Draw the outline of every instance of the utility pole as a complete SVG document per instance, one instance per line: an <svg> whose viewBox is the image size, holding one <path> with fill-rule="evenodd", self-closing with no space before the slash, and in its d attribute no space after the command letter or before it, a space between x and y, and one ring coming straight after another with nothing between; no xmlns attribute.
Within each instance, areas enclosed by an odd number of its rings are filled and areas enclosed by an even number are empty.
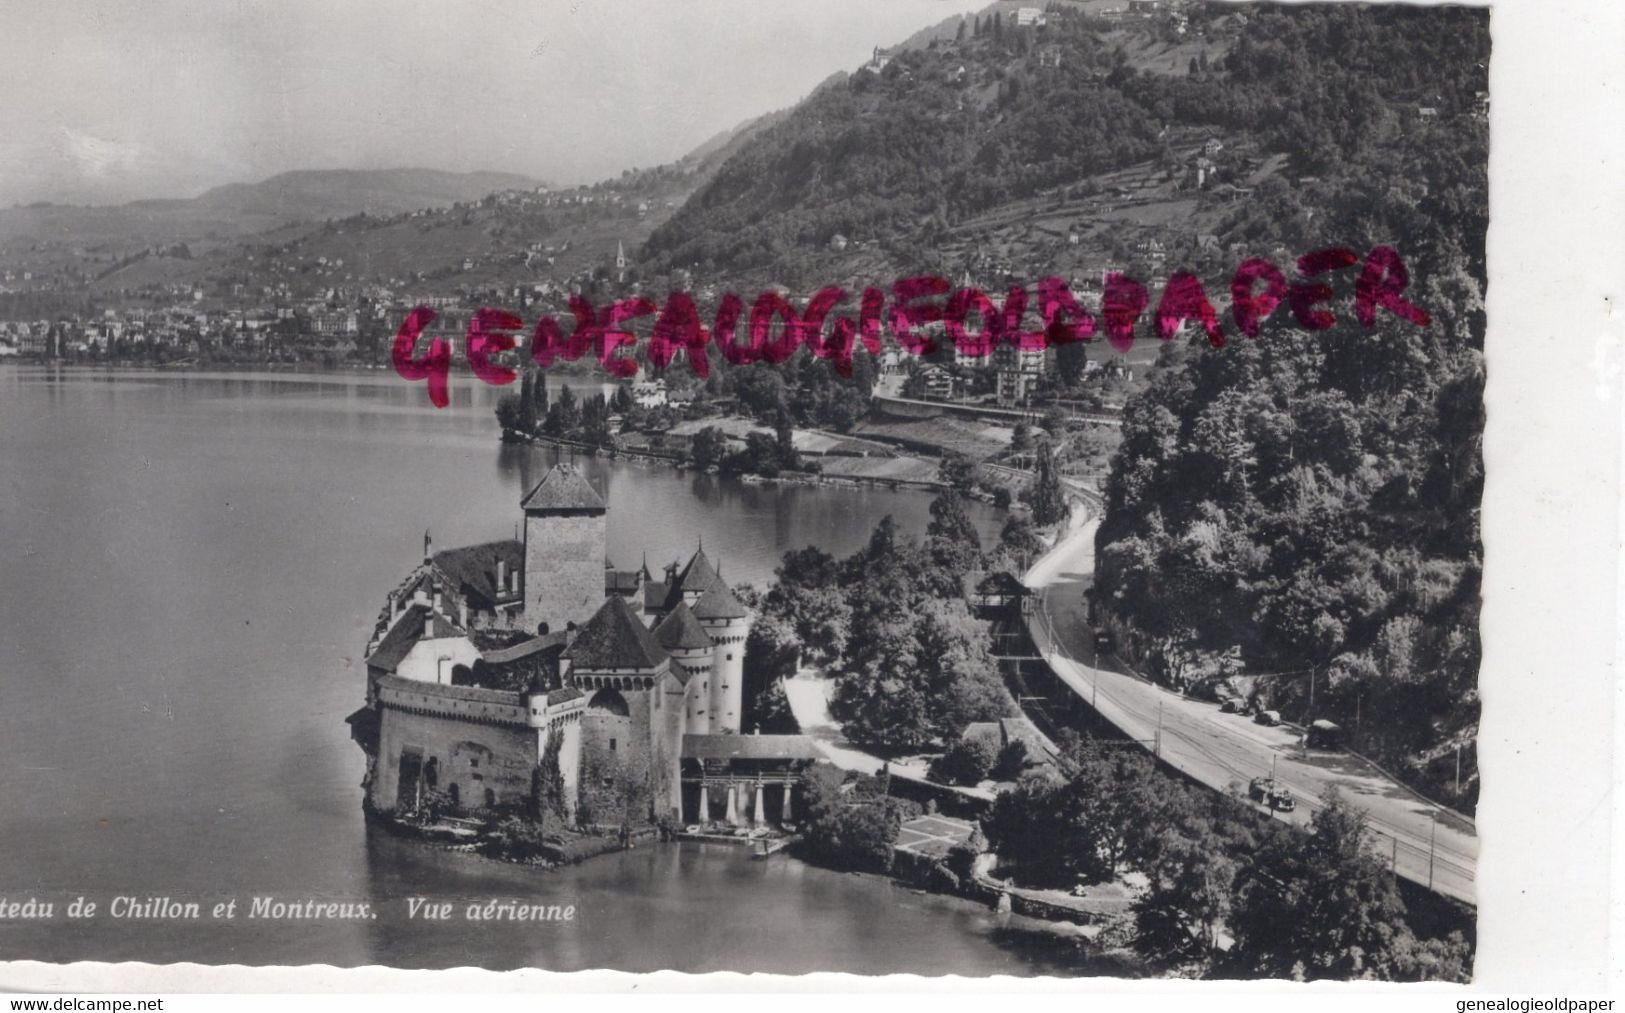
<svg viewBox="0 0 1625 1013"><path fill-rule="evenodd" d="M1155 747L1154 754L1157 759L1160 759L1160 747L1162 732L1163 710L1163 701L1159 698L1158 705L1158 721L1155 740Z"/></svg>
<svg viewBox="0 0 1625 1013"><path fill-rule="evenodd" d="M1462 746L1459 741L1456 747L1455 770L1455 795L1459 799L1461 792L1461 756Z"/></svg>
<svg viewBox="0 0 1625 1013"><path fill-rule="evenodd" d="M1398 840L1396 835L1393 839L1391 866L1391 870L1397 877L1397 858Z"/></svg>

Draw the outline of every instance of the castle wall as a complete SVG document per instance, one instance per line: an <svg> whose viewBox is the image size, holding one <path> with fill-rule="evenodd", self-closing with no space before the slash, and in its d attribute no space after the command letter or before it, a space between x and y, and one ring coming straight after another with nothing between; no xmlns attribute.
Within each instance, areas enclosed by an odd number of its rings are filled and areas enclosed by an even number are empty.
<svg viewBox="0 0 1625 1013"><path fill-rule="evenodd" d="M599 510L526 515L525 521L524 628L534 632L540 622L547 622L553 631L564 629L568 622L584 625L604 601L604 563L606 556L606 515Z"/></svg>
<svg viewBox="0 0 1625 1013"><path fill-rule="evenodd" d="M712 675L713 655L710 650L674 652L672 660L672 665L681 667L687 675L687 685L682 688L682 695L678 701L684 711L683 727L686 733L705 734L710 731L709 710L709 687Z"/></svg>
<svg viewBox="0 0 1625 1013"><path fill-rule="evenodd" d="M423 639L418 641L396 667L396 674L402 678L420 682L450 684L452 667L459 664L471 666L480 656L478 651L466 637L449 637L434 639Z"/></svg>
<svg viewBox="0 0 1625 1013"><path fill-rule="evenodd" d="M381 708L379 752L369 796L375 808L389 812L397 809L403 753L414 752L417 759L407 765L421 776L434 760L436 789L447 793L455 783L464 809L484 808L487 790L492 791L497 805L518 805L529 802L533 771L538 758L538 736L536 730L510 725L485 724L436 714L411 713L386 706Z"/></svg>
<svg viewBox="0 0 1625 1013"><path fill-rule="evenodd" d="M575 816L579 792L581 761L581 738L579 721L570 721L562 726L557 733L564 737L561 745L559 766L564 784L564 797L568 816L573 820Z"/></svg>
<svg viewBox="0 0 1625 1013"><path fill-rule="evenodd" d="M580 721L580 760L578 806L585 807L589 823L614 826L625 819L634 824L647 823L652 798L651 783L653 744L651 730L652 690L595 690ZM619 693L627 712L622 715L603 703L609 693Z"/></svg>
<svg viewBox="0 0 1625 1013"><path fill-rule="evenodd" d="M576 717L572 717L566 720L550 722L547 727L540 731L538 739L538 763L545 756L550 736L560 736L558 767L562 784L563 803L567 822L575 822L579 789L581 744L580 723ZM545 804L545 798L538 798L538 804ZM544 814L544 819L551 820L553 816Z"/></svg>
<svg viewBox="0 0 1625 1013"><path fill-rule="evenodd" d="M715 643L708 708L710 712L710 733L715 734L740 733L742 717L743 659L748 622L742 619L722 623L704 622L705 629Z"/></svg>
<svg viewBox="0 0 1625 1013"><path fill-rule="evenodd" d="M681 787L679 769L682 738L687 728L687 695L685 687L674 675L667 675L653 691L659 703L652 716L654 743L655 815L679 818L681 807Z"/></svg>
<svg viewBox="0 0 1625 1013"><path fill-rule="evenodd" d="M691 677L685 693L687 731L694 734L706 734L710 733L709 708L709 689L711 674L708 669Z"/></svg>

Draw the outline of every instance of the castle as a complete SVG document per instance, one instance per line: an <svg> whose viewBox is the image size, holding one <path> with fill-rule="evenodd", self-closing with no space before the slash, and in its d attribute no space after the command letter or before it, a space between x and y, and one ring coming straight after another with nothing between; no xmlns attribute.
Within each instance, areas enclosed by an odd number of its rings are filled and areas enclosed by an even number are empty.
<svg viewBox="0 0 1625 1013"><path fill-rule="evenodd" d="M792 820L798 773L815 755L803 736L742 735L744 650L752 618L700 547L685 564L671 563L657 578L648 568L616 570L606 557L606 504L579 469L563 463L551 469L522 499L523 537L436 552L427 533L423 561L390 597L367 652L367 703L346 720L367 756L366 805L370 812L402 814L422 809L432 799L454 812L554 812L573 822L600 826L637 825L665 818L686 822L766 823Z"/></svg>

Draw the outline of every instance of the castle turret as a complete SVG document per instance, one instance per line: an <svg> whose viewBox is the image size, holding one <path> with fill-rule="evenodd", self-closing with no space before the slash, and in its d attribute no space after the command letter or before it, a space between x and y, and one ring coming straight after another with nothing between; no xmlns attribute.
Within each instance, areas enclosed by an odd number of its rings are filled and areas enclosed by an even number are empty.
<svg viewBox="0 0 1625 1013"><path fill-rule="evenodd" d="M718 574L700 546L675 581L675 585L681 592L683 601L692 607L718 579Z"/></svg>
<svg viewBox="0 0 1625 1013"><path fill-rule="evenodd" d="M552 629L565 629L568 623L586 624L605 599L604 563L606 556L606 506L583 474L572 464L559 464L552 469L521 501L525 516L523 595L525 628L535 631L543 621Z"/></svg>
<svg viewBox="0 0 1625 1013"><path fill-rule="evenodd" d="M686 603L679 603L654 630L656 639L672 658L674 673L684 685L685 734L706 734L711 731L710 714L710 695L714 672L715 644Z"/></svg>
<svg viewBox="0 0 1625 1013"><path fill-rule="evenodd" d="M692 606L693 614L714 644L709 710L711 734L739 733L742 729L743 663L745 643L751 624L749 612L732 593L719 576Z"/></svg>

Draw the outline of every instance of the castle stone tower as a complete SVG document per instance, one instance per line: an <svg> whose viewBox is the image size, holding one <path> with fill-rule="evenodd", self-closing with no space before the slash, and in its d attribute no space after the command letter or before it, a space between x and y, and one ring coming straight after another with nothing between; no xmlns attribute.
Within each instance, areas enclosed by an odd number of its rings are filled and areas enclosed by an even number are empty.
<svg viewBox="0 0 1625 1013"><path fill-rule="evenodd" d="M608 508L584 476L573 464L558 464L524 498L521 504L525 514L523 610L523 626L534 632L543 621L554 631L563 630L570 621L583 626L605 599L606 517Z"/></svg>
<svg viewBox="0 0 1625 1013"><path fill-rule="evenodd" d="M692 612L714 644L709 705L711 734L736 734L741 732L744 648L750 625L749 613L719 576L712 585L693 605Z"/></svg>
<svg viewBox="0 0 1625 1013"><path fill-rule="evenodd" d="M685 733L706 735L711 731L710 714L710 688L714 675L715 644L686 603L680 603L654 629L656 639L672 658L674 673L684 685Z"/></svg>

